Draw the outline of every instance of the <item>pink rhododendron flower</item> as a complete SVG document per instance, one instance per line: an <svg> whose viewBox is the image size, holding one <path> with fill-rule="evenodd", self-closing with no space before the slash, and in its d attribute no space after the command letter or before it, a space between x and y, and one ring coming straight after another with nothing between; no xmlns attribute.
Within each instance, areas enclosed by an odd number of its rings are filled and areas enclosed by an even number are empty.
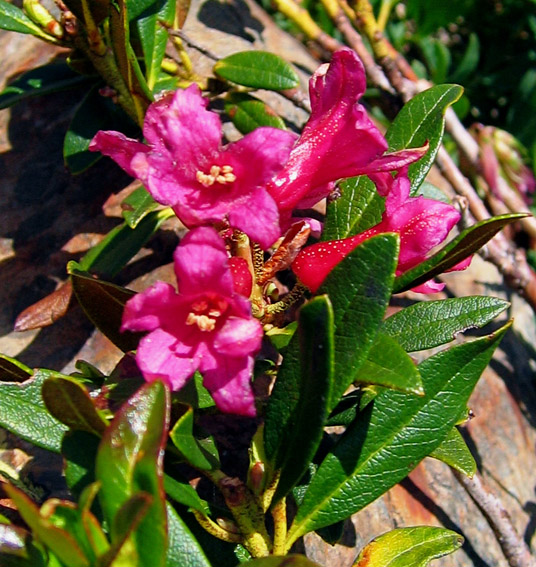
<svg viewBox="0 0 536 567"><path fill-rule="evenodd" d="M171 206L179 218L189 227L211 224L227 220L231 226L240 229L266 249L280 236L278 209L275 202L263 186L286 162L295 139L294 134L276 128L264 127L255 130L236 142L221 146L222 128L219 115L206 109L207 102L196 85L192 85L185 90L179 90L152 104L146 114L143 132L148 145L128 138L119 132L103 131L97 133L90 145L91 151L99 151L113 159L131 175L140 179L157 202Z"/></svg>
<svg viewBox="0 0 536 567"><path fill-rule="evenodd" d="M331 270L363 241L379 233L394 232L400 234L400 250L396 274L400 275L425 260L432 249L445 240L450 231L460 218L459 212L451 205L422 197L410 197L410 183L405 173L400 173L394 181L391 190L386 199L382 221L377 225L355 236L349 238L315 244L301 251L294 262L292 267L298 278L315 293ZM413 289L422 293L440 291L445 286L431 280ZM454 269L464 269L470 261L469 259L457 265Z"/></svg>
<svg viewBox="0 0 536 567"><path fill-rule="evenodd" d="M364 67L354 51L344 48L334 53L331 63L321 66L312 77L309 85L312 114L294 148L287 164L268 185L268 189L277 203L283 217L287 217L294 208L306 208L312 206L332 191L334 181L359 175L396 170L420 158L426 152L427 147L384 154L389 147L384 137L368 116L364 107L357 102L366 89L366 77Z"/></svg>
<svg viewBox="0 0 536 567"><path fill-rule="evenodd" d="M251 306L246 298L236 293L224 243L212 227L201 227L192 230L184 237L174 256L179 293L169 284L158 282L148 289L132 297L126 304L123 319L122 330L139 331L150 331L140 342L136 356L137 362L146 380L164 379L174 391L180 389L197 369L202 373L204 386L210 391L218 407L225 412L251 416L256 415L251 382L255 354L260 348L263 332L259 321L251 317Z"/></svg>

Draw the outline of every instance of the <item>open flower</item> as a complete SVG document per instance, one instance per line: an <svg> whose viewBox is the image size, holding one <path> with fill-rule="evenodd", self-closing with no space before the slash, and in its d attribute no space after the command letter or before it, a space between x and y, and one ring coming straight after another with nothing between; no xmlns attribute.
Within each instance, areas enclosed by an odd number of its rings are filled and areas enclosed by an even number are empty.
<svg viewBox="0 0 536 567"><path fill-rule="evenodd" d="M99 151L113 159L131 175L141 180L156 201L171 207L186 226L192 227L227 221L233 227L240 229L266 249L280 236L278 209L274 201L263 186L286 162L296 136L290 132L268 127L258 128L241 139L225 146L221 145L222 132L221 121L217 114L206 109L207 102L195 84L184 90L179 90L152 104L146 114L143 131L147 145L128 138L119 132L99 131L90 144L91 151Z"/></svg>
<svg viewBox="0 0 536 567"><path fill-rule="evenodd" d="M328 195L333 188L333 182L344 178L396 170L419 159L427 151L426 147L385 154L388 145L384 137L368 116L364 107L357 102L366 89L366 77L364 67L354 51L344 48L334 53L331 63L321 66L311 78L309 87L312 110L311 116L291 153L289 161L268 185L268 190L277 203L282 216L288 216L293 209L310 207Z"/></svg>
<svg viewBox="0 0 536 567"><path fill-rule="evenodd" d="M122 330L139 331L151 331L140 342L136 356L137 362L146 380L164 379L174 391L180 389L197 369L202 373L204 386L210 391L218 407L225 412L251 416L256 414L251 384L254 356L260 347L263 333L260 323L251 316L251 306L247 299L235 292L233 280L224 243L212 227L201 227L192 230L184 237L174 256L179 293L169 284L158 282L148 289L132 297L126 304L123 319Z"/></svg>
<svg viewBox="0 0 536 567"><path fill-rule="evenodd" d="M425 260L433 248L443 242L460 218L459 212L451 205L422 197L410 197L410 183L405 173L399 173L393 182L391 190L386 199L382 221L377 225L355 236L344 239L319 243L302 250L292 265L294 271L300 280L315 293L331 270L363 241L380 233L394 232L400 234L400 249L396 274L400 275ZM431 280L415 288L414 291L425 293L440 291L445 285ZM469 258L452 269L464 269L471 262Z"/></svg>

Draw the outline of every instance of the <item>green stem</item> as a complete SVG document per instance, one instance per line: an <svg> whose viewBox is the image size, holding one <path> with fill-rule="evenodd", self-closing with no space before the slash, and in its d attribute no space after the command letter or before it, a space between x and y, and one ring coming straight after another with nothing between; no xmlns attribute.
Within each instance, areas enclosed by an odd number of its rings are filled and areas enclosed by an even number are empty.
<svg viewBox="0 0 536 567"><path fill-rule="evenodd" d="M275 504L272 510L272 516L274 523L274 538L273 555L285 555L286 551L287 522L286 507L286 499L283 498Z"/></svg>

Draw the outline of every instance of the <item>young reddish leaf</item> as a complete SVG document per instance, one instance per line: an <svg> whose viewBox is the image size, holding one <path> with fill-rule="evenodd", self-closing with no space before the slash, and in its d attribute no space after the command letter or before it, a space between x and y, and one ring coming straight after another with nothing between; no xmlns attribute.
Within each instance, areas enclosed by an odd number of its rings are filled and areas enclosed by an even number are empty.
<svg viewBox="0 0 536 567"><path fill-rule="evenodd" d="M17 360L6 355L0 354L0 381L5 382L23 382L29 379L33 373L31 369Z"/></svg>
<svg viewBox="0 0 536 567"><path fill-rule="evenodd" d="M69 280L60 285L55 291L27 308L19 314L15 322L14 330L18 332L41 328L51 325L66 314L69 306L72 295L72 288L71 281Z"/></svg>

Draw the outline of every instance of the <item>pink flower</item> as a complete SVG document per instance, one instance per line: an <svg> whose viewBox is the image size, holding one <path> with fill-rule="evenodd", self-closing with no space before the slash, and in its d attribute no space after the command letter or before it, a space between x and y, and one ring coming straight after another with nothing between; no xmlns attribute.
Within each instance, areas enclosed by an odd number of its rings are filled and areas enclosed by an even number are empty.
<svg viewBox="0 0 536 567"><path fill-rule="evenodd" d="M295 208L308 208L329 194L333 188L333 182L345 178L395 170L420 158L426 152L427 147L396 152L384 155L388 147L386 140L368 116L364 107L357 102L366 89L366 78L363 65L354 51L344 48L334 53L331 63L321 66L312 77L309 85L312 114L294 148L287 164L268 185L268 190L277 203L282 216L287 216Z"/></svg>
<svg viewBox="0 0 536 567"><path fill-rule="evenodd" d="M100 151L113 159L131 175L140 179L157 202L171 206L179 218L189 227L211 224L227 220L231 226L240 229L266 249L280 236L278 209L275 202L263 186L286 163L296 135L282 130L266 127L258 128L238 141L225 146L221 145L222 130L220 118L217 114L206 109L207 102L195 84L184 90L179 90L152 104L147 111L143 131L147 145L128 138L119 132L103 131L97 133L90 145L91 151Z"/></svg>
<svg viewBox="0 0 536 567"><path fill-rule="evenodd" d="M400 234L400 250L396 274L400 275L425 260L433 248L444 241L461 216L451 205L422 197L410 197L410 183L405 173L400 173L393 182L391 190L386 199L382 221L377 225L355 236L349 238L315 244L301 251L292 265L294 271L302 283L309 287L315 293L331 270L363 241L379 233L394 232ZM431 280L413 289L424 294L439 291L445 286ZM452 269L464 269L471 262L469 258Z"/></svg>
<svg viewBox="0 0 536 567"><path fill-rule="evenodd" d="M218 407L225 412L251 416L256 415L251 382L255 354L260 348L263 332L260 323L251 316L251 308L248 300L234 291L234 284L224 243L215 230L209 226L191 230L183 239L174 256L179 293L169 284L158 282L148 289L132 297L126 304L123 319L122 330L139 331L150 331L140 342L136 356L137 363L147 381L163 379L175 390L180 389L197 369L203 374L203 383L211 393Z"/></svg>

